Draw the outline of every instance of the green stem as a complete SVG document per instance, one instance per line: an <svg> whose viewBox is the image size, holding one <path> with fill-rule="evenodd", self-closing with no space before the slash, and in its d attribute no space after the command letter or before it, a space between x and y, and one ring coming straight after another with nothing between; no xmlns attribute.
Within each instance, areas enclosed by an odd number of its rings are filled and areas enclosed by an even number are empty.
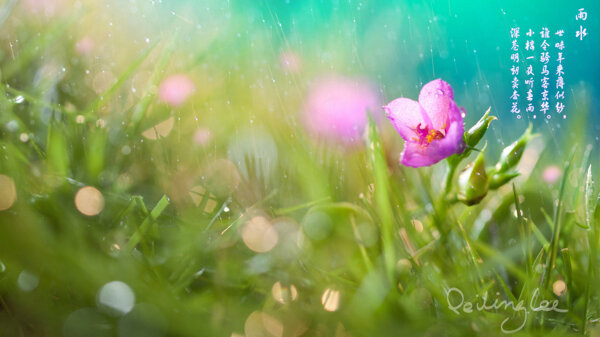
<svg viewBox="0 0 600 337"><path fill-rule="evenodd" d="M444 192L444 197L445 197L451 192L452 186L452 180L457 167L457 164L449 162L448 163L448 171L446 172Z"/></svg>

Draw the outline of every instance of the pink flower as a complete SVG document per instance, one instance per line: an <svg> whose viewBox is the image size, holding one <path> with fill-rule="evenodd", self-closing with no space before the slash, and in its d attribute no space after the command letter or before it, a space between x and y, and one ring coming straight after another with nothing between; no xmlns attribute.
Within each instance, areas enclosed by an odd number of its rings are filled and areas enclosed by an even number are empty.
<svg viewBox="0 0 600 337"><path fill-rule="evenodd" d="M458 107L454 102L453 91L450 85L439 78L426 84L420 91L418 102L405 98L397 98L383 107L396 130L405 139L405 146L401 156L401 164L408 166L415 167L430 166L456 153L462 153L465 147L463 136L464 131L463 118L464 109Z"/></svg>
<svg viewBox="0 0 600 337"><path fill-rule="evenodd" d="M549 165L551 166L546 167L542 175L543 180L549 184L553 184L554 183L560 178L562 174L562 170L557 166L553 165Z"/></svg>
<svg viewBox="0 0 600 337"><path fill-rule="evenodd" d="M335 75L330 75L316 81L310 88L302 109L305 124L310 132L316 137L348 146L354 145L362 141L362 136L367 123L367 111L377 111L379 104L378 96L374 88L368 83L364 81Z"/></svg>
<svg viewBox="0 0 600 337"><path fill-rule="evenodd" d="M181 74L170 76L163 81L160 85L159 92L159 99L175 107L181 106L189 97L195 90L195 85L188 76Z"/></svg>

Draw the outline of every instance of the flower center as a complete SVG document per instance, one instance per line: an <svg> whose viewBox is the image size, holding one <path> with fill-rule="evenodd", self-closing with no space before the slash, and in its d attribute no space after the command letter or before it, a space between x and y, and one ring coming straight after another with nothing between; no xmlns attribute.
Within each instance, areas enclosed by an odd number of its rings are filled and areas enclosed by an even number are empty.
<svg viewBox="0 0 600 337"><path fill-rule="evenodd" d="M431 129L426 125L420 124L413 130L417 133L418 137L413 137L412 140L419 143L420 145L425 146L429 145L433 140L440 139L444 138L445 134L445 130L441 130Z"/></svg>

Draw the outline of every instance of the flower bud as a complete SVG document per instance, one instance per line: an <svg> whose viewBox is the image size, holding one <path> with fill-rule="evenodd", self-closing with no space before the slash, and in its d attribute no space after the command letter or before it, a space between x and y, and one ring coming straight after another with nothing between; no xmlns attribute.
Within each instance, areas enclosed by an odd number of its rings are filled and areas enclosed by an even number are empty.
<svg viewBox="0 0 600 337"><path fill-rule="evenodd" d="M486 195L488 191L488 180L485 168L483 149L477 157L476 160L468 165L459 176L458 181L458 199L468 205L473 205L479 203Z"/></svg>
<svg viewBox="0 0 600 337"><path fill-rule="evenodd" d="M534 135L531 134L532 127L531 123L528 128L522 136L515 142L504 149L501 154L500 159L496 165L496 171L500 173L507 171L518 164L522 156L526 146L529 141Z"/></svg>
<svg viewBox="0 0 600 337"><path fill-rule="evenodd" d="M498 119L494 116L489 116L491 108L489 108L476 124L467 131L464 135L467 146L472 147L476 146L485 134L489 126L492 121Z"/></svg>
<svg viewBox="0 0 600 337"><path fill-rule="evenodd" d="M519 173L517 172L503 172L499 173L494 170L496 169L492 169L492 170L488 172L489 182L489 188L490 190L494 190L499 188L510 181L511 180L519 175Z"/></svg>

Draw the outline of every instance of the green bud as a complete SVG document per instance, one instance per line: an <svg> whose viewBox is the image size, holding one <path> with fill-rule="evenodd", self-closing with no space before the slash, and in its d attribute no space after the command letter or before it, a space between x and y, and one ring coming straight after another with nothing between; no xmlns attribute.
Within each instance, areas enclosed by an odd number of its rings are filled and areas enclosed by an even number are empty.
<svg viewBox="0 0 600 337"><path fill-rule="evenodd" d="M496 169L493 169L488 172L489 182L489 189L491 190L495 190L499 188L510 181L511 180L519 175L519 173L517 172L503 172L499 173L494 170Z"/></svg>
<svg viewBox="0 0 600 337"><path fill-rule="evenodd" d="M474 162L470 163L460 174L458 180L458 199L462 202L468 205L473 205L479 203L486 195L488 191L488 179L485 168L484 157L484 149L479 154Z"/></svg>
<svg viewBox="0 0 600 337"><path fill-rule="evenodd" d="M496 165L496 172L505 172L518 164L522 156L526 146L530 139L534 137L531 133L532 127L531 123L528 128L522 136L515 142L504 149L501 154L500 159Z"/></svg>
<svg viewBox="0 0 600 337"><path fill-rule="evenodd" d="M488 116L492 108L488 108L488 109L485 113L476 124L472 127L464 134L465 142L469 147L475 147L484 136L489 126L492 121L498 119L494 116Z"/></svg>

